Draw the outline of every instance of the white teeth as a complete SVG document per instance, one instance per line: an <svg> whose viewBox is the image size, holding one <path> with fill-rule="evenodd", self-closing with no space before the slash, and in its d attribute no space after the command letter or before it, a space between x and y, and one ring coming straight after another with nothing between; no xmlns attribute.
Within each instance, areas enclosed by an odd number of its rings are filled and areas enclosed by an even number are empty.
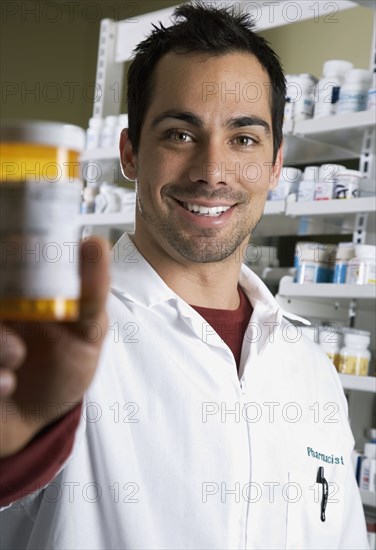
<svg viewBox="0 0 376 550"><path fill-rule="evenodd" d="M201 206L193 204L187 203L183 203L183 205L186 209L199 215L214 216L218 216L224 212L225 212L230 209L230 206L221 206L211 207Z"/></svg>

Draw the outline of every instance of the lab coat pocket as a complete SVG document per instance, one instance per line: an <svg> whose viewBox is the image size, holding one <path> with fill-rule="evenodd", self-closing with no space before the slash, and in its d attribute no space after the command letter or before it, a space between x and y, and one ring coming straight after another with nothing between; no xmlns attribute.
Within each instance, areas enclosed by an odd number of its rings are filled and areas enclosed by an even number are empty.
<svg viewBox="0 0 376 550"><path fill-rule="evenodd" d="M303 550L308 549L321 550L338 549L344 518L345 481L348 473L344 458L350 455L343 453L336 445L336 454L329 455L307 446L307 456L301 465L288 473L288 491L286 491L287 513L286 548Z"/></svg>

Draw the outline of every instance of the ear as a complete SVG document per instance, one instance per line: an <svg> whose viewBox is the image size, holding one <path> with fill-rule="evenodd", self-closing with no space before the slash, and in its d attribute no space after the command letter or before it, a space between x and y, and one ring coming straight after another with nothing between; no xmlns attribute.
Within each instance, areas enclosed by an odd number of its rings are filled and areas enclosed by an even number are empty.
<svg viewBox="0 0 376 550"><path fill-rule="evenodd" d="M278 151L276 156L276 160L271 170L270 175L269 190L272 190L276 188L278 184L280 175L282 170L283 162L283 143L282 143Z"/></svg>
<svg viewBox="0 0 376 550"><path fill-rule="evenodd" d="M137 158L134 153L132 144L129 139L128 133L128 129L123 129L120 136L120 159L121 163L122 171L125 177L130 180L136 180L137 176Z"/></svg>

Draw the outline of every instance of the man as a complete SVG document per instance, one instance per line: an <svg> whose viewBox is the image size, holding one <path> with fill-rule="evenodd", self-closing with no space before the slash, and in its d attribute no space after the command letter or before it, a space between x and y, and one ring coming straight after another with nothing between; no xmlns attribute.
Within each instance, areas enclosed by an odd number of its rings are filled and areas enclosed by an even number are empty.
<svg viewBox="0 0 376 550"><path fill-rule="evenodd" d="M254 33L249 18L198 5L179 6L173 27L156 29L138 48L128 76L129 128L121 135L121 159L125 176L138 180L135 235L124 235L113 250L111 292L107 302L108 323L104 311L108 281L104 253L94 261L89 252L105 245L94 239L83 246L83 305L80 323L62 326L58 343L43 342L24 331L24 344L17 334L23 327L3 327L7 337L3 354L3 391L6 416L2 432L4 484L1 532L5 548L108 549L367 548L364 518L350 459L353 440L348 424L345 398L333 366L316 345L289 333L294 328L263 284L241 261L244 248L263 211L268 191L277 184L282 162L282 125L285 91L284 79L278 59L262 38Z"/></svg>

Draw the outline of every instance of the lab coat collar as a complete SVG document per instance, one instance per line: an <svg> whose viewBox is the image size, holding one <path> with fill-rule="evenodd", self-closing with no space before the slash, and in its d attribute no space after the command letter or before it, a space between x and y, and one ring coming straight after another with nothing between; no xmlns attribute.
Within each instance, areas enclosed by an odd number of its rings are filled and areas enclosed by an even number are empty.
<svg viewBox="0 0 376 550"><path fill-rule="evenodd" d="M129 300L149 308L170 300L174 300L178 303L180 312L187 316L194 311L176 294L168 286L137 249L130 235L125 232L112 249L111 260L111 287L115 292L119 293ZM289 319L298 321L304 324L311 324L307 320L282 309L261 279L246 266L242 264L240 273L239 282L251 303L253 309L261 306L269 310L271 314L279 314ZM126 263L127 270L124 269Z"/></svg>

